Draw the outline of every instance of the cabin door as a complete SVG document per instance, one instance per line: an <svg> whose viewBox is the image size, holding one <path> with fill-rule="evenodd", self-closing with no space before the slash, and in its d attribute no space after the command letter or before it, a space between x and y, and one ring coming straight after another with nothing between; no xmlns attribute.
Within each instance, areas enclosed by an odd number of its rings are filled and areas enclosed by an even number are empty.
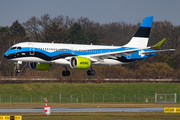
<svg viewBox="0 0 180 120"><path fill-rule="evenodd" d="M29 55L34 55L35 53L35 49L32 43L28 43L29 47Z"/></svg>

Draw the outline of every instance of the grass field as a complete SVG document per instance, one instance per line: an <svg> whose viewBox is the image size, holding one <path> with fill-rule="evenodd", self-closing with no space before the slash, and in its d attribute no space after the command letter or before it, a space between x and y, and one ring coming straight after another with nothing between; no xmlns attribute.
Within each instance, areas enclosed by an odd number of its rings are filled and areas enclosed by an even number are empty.
<svg viewBox="0 0 180 120"><path fill-rule="evenodd" d="M63 103L76 102L77 97L78 98L78 102L84 103L103 102L136 102L145 102L145 99L148 98L150 102L154 102L154 99L155 93L168 94L172 94L177 93L177 102L179 102L180 100L180 84L178 83L98 83L100 84L94 83L81 84L71 83L30 83L26 84L1 84L0 87L0 102L9 102L13 103L24 102L33 102L35 103L40 102L44 102L42 98L48 97L48 102L57 103L61 102ZM60 91L61 93L61 101L60 98Z"/></svg>
<svg viewBox="0 0 180 120"><path fill-rule="evenodd" d="M146 106L146 108L150 107L148 108L163 107L180 107L180 104L167 104L163 103L165 104L153 103L48 103L49 106L51 106L51 108L99 108L97 107L102 108L133 108L131 107L138 108L145 108ZM45 103L0 103L0 108L44 108Z"/></svg>
<svg viewBox="0 0 180 120"><path fill-rule="evenodd" d="M27 84L0 84L0 108L44 108L45 102L41 99L47 96L48 100L48 104L53 108L97 108L97 107L101 108L124 107L180 107L179 101L180 97L180 84L176 83L101 83L97 84L93 83L84 84L56 83L31 83ZM22 115L23 120L50 120L48 119L59 120L59 119L68 120L72 119L75 120L83 119L90 120L117 120L121 119L134 120L144 120L144 119L148 120L152 119L156 120L167 119L179 119L180 114L167 114L159 112L157 113L153 112L131 113L126 112L112 113L103 113L99 112L97 113L53 113L49 116L43 116L42 113L0 113L2 115ZM173 104L162 104L154 103L154 97L155 93L167 94L171 93L172 94L176 92L177 94L177 103ZM148 98L150 102L145 103L145 98ZM80 98L77 104L76 102L76 98ZM61 104L60 101L60 91L61 93ZM137 99L132 99L134 95ZM72 94L72 102L70 99ZM124 95L126 99L124 103ZM94 102L93 99L93 95L94 97ZM102 101L103 98L104 104Z"/></svg>

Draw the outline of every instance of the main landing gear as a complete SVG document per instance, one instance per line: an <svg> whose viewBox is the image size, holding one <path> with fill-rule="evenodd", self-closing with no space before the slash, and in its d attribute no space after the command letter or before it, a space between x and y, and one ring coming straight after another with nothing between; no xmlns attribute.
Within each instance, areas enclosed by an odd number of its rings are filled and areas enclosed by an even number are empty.
<svg viewBox="0 0 180 120"><path fill-rule="evenodd" d="M92 68L91 66L90 70L87 71L87 75L90 76L94 76L95 74L95 72Z"/></svg>
<svg viewBox="0 0 180 120"><path fill-rule="evenodd" d="M64 71L62 71L62 75L65 76L70 76L70 70L69 72L66 66Z"/></svg>
<svg viewBox="0 0 180 120"><path fill-rule="evenodd" d="M66 66L64 71L62 71L62 75L65 76L70 76L70 72L67 68ZM95 74L95 72L92 68L91 66L90 70L87 71L87 75L90 76L94 76Z"/></svg>

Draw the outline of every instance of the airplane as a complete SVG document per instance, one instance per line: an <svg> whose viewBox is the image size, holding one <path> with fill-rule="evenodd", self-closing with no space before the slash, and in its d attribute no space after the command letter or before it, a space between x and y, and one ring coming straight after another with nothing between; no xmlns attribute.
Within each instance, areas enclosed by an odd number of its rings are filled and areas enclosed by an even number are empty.
<svg viewBox="0 0 180 120"><path fill-rule="evenodd" d="M20 72L19 65L23 62L29 62L29 67L34 70L38 70L42 71L47 70L50 68L51 64L56 64L65 67L65 70L61 72L63 76L70 76L70 71L66 68L69 66L74 69L90 69L88 70L87 71L87 76L91 76L95 75L95 71L92 68L93 65L101 65L110 66L126 64L151 57L157 55L156 53L159 52L171 51L175 51L175 49L157 50L153 50L149 48L159 47L165 40L165 38L155 45L153 46L147 46L149 38L149 36L153 21L154 16L147 16L143 21L138 29L135 34L127 44L123 46L111 46L95 45L71 44L57 43L51 42L53 43L30 42L24 42L16 44L11 47L5 52L4 57L12 61L17 65L16 70L17 74L18 73Z"/></svg>

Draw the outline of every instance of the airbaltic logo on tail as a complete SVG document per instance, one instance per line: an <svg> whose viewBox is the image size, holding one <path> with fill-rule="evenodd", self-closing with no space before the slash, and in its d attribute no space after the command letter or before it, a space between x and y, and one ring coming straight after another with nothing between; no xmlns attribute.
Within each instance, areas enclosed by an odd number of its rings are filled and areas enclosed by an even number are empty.
<svg viewBox="0 0 180 120"><path fill-rule="evenodd" d="M81 64L88 64L88 62L83 62L85 61L81 62L79 63Z"/></svg>

